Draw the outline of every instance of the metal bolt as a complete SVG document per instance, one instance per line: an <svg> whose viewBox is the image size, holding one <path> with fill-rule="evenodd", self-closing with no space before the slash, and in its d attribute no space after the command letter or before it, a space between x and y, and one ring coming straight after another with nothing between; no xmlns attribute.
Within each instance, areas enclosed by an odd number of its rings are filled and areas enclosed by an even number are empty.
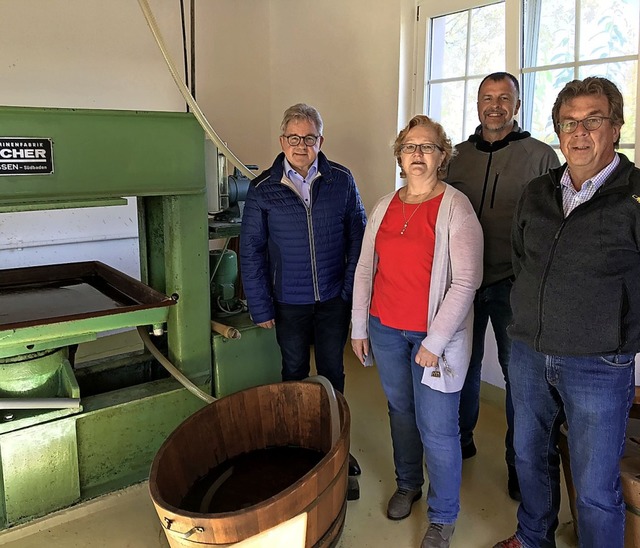
<svg viewBox="0 0 640 548"><path fill-rule="evenodd" d="M10 421L14 419L14 414L9 412L3 414L3 420L6 421Z"/></svg>

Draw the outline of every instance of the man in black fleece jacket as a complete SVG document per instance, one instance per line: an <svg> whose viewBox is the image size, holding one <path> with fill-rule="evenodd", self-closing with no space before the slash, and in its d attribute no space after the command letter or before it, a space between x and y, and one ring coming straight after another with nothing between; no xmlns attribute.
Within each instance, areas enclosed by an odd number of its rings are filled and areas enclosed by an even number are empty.
<svg viewBox="0 0 640 548"><path fill-rule="evenodd" d="M615 84L604 78L593 77L569 82L557 97L551 116L567 163L528 184L516 209L512 233L514 272L516 276L511 295L513 322L508 331L513 340L510 376L515 416L516 465L522 494L516 534L495 547L554 547L560 501L560 475L557 443L560 426L566 420L573 481L577 492L578 533L581 547L623 548L624 542L625 505L622 497L619 464L623 452L628 414L633 400L635 355L640 349L640 172L624 155L617 153L623 119L623 98Z"/></svg>

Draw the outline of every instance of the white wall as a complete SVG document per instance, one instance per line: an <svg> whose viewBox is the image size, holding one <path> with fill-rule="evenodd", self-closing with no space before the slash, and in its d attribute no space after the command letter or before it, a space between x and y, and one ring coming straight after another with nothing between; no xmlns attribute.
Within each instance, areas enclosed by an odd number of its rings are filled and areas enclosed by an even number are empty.
<svg viewBox="0 0 640 548"><path fill-rule="evenodd" d="M107 2L95 0L3 0L0 33L2 44L0 48L0 103L7 105L158 110L184 110L184 104L174 86L137 3L129 0L111 0ZM179 28L175 23L178 12L178 3L159 0L151 0L151 5L175 55L179 54L177 39Z"/></svg>
<svg viewBox="0 0 640 548"><path fill-rule="evenodd" d="M135 201L131 200L127 206L118 206L106 208L93 208L0 214L0 268L12 268L89 260L99 260L135 277L139 277L139 269L137 229L137 220Z"/></svg>
<svg viewBox="0 0 640 548"><path fill-rule="evenodd" d="M183 111L185 107L136 2L125 0L46 0L3 0L0 22L0 105L177 111ZM0 214L0 268L89 260L101 260L134 276L139 276L136 209L133 199L126 206L24 213ZM177 2L153 0L152 7L175 55L179 55L179 27L175 23L178 12Z"/></svg>
<svg viewBox="0 0 640 548"><path fill-rule="evenodd" d="M213 127L243 161L267 168L280 148L277 139L282 112L291 104L302 101L318 106L325 120L325 152L331 158L348 166L355 174L367 209L378 197L394 188L396 171L390 146L397 132L399 99L401 11L413 11L411 0L302 1L280 0L217 0L213 2L197 2L196 57L197 99ZM3 0L0 22L0 105L184 111L186 107L165 65L137 3L130 0ZM76 241L113 240L113 246L125 246L114 255L123 256L130 252L131 238L135 239L135 207L132 200L129 205L82 212L40 212L27 215L29 220L15 227L15 217L0 215L0 234L11 224L20 237L0 240L0 268L59 261L60 248ZM150 4L176 64L182 65L182 57L178 0L151 0ZM103 250L88 251L73 245L63 254L73 260L102 259ZM133 253L125 269L130 273L137 270L137 255ZM121 225L122 218L134 218L133 225Z"/></svg>
<svg viewBox="0 0 640 548"><path fill-rule="evenodd" d="M271 85L273 78L270 70L271 38L269 18L271 2L260 0L216 0L212 1L196 1L196 98L205 115L218 134L245 164L257 164L261 170L271 165L277 143L277 129L271 127L270 99L272 94Z"/></svg>
<svg viewBox="0 0 640 548"><path fill-rule="evenodd" d="M377 198L395 188L395 165L391 145L397 133L401 7L405 2L390 2L386 0L325 0L321 2L280 0L271 2L271 27L272 45L270 63L272 83L271 106L271 126L274 132L279 125L283 111L292 104L303 101L316 106L323 116L325 127L324 151L331 158L349 167L354 173L366 206L369 210ZM276 153L278 145L274 134L271 150Z"/></svg>

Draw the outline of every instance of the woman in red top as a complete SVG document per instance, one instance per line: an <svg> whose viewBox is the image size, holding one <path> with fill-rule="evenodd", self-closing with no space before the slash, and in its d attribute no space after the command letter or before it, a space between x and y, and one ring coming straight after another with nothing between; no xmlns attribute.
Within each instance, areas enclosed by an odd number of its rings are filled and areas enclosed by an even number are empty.
<svg viewBox="0 0 640 548"><path fill-rule="evenodd" d="M461 456L458 423L459 396L469 363L473 297L482 280L483 231L467 197L440 179L454 150L441 125L424 116L415 116L398 136L393 149L407 186L382 198L375 206L369 218L355 275L352 317L352 348L362 362L373 351L388 404L396 474L397 490L388 502L387 514L390 519L400 520L410 515L412 504L422 496L424 458L429 478L427 501L430 524L422 543L422 548L448 547L459 511L459 494L461 478Z"/></svg>

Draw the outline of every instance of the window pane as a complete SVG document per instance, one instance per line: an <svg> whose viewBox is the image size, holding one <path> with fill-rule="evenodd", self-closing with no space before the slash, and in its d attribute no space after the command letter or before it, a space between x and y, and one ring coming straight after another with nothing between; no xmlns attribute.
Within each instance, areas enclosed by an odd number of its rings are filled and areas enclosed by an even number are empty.
<svg viewBox="0 0 640 548"><path fill-rule="evenodd" d="M505 70L505 5L503 0L493 4L431 19L428 79L426 86L424 111L442 123L452 141L458 143L466 139L474 130L478 123L476 105L477 87L482 77L491 72Z"/></svg>
<svg viewBox="0 0 640 548"><path fill-rule="evenodd" d="M470 45L469 74L484 75L504 69L505 63L504 39L505 33L505 3L499 3L472 10L470 24Z"/></svg>
<svg viewBox="0 0 640 548"><path fill-rule="evenodd" d="M467 84L466 103L466 111L464 131L461 140L465 140L469 136L474 133L476 128L479 124L477 109L477 93L479 85L483 78L478 78L476 79L469 79Z"/></svg>
<svg viewBox="0 0 640 548"><path fill-rule="evenodd" d="M621 130L621 143L635 143L636 107L637 73L638 65L638 61L624 62L582 66L579 71L579 78L583 79L589 76L603 76L615 83L622 93L624 101L624 115L625 123Z"/></svg>
<svg viewBox="0 0 640 548"><path fill-rule="evenodd" d="M467 28L468 12L461 12L441 17L434 18L432 22L431 57L431 79L439 79L460 76L465 74L465 70L467 43Z"/></svg>
<svg viewBox="0 0 640 548"><path fill-rule="evenodd" d="M432 84L430 87L430 102L428 111L432 117L440 122L449 137L454 144L462 141L463 127L463 110L459 107L464 104L464 81L451 82L438 84Z"/></svg>
<svg viewBox="0 0 640 548"><path fill-rule="evenodd" d="M553 127L551 115L553 105L558 94L567 82L574 79L573 69L555 69L524 74L525 89L534 89L536 93L522 99L533 103L529 107L532 113L531 125L528 129L534 137L549 144L558 144L557 136Z"/></svg>
<svg viewBox="0 0 640 548"><path fill-rule="evenodd" d="M616 83L623 95L625 104L625 124L621 131L621 150L632 155L636 130L636 109L638 78L638 56L640 0L523 0L524 41L523 50L524 65L522 118L526 129L527 122L534 137L556 144L557 139L551 126L550 111L555 98L566 82L575 78L583 79L588 76L603 76ZM536 67L551 67L555 65L565 65L551 70L536 70ZM574 51L574 37L578 37L578 51Z"/></svg>
<svg viewBox="0 0 640 548"><path fill-rule="evenodd" d="M639 0L608 0L604 2L600 0L581 0L580 27L580 60L598 59L628 55L634 55L638 53L638 28L639 24L638 11L640 7Z"/></svg>
<svg viewBox="0 0 640 548"><path fill-rule="evenodd" d="M528 68L532 67L572 62L574 58L575 26L575 5L573 1L559 0L524 0L524 66Z"/></svg>

